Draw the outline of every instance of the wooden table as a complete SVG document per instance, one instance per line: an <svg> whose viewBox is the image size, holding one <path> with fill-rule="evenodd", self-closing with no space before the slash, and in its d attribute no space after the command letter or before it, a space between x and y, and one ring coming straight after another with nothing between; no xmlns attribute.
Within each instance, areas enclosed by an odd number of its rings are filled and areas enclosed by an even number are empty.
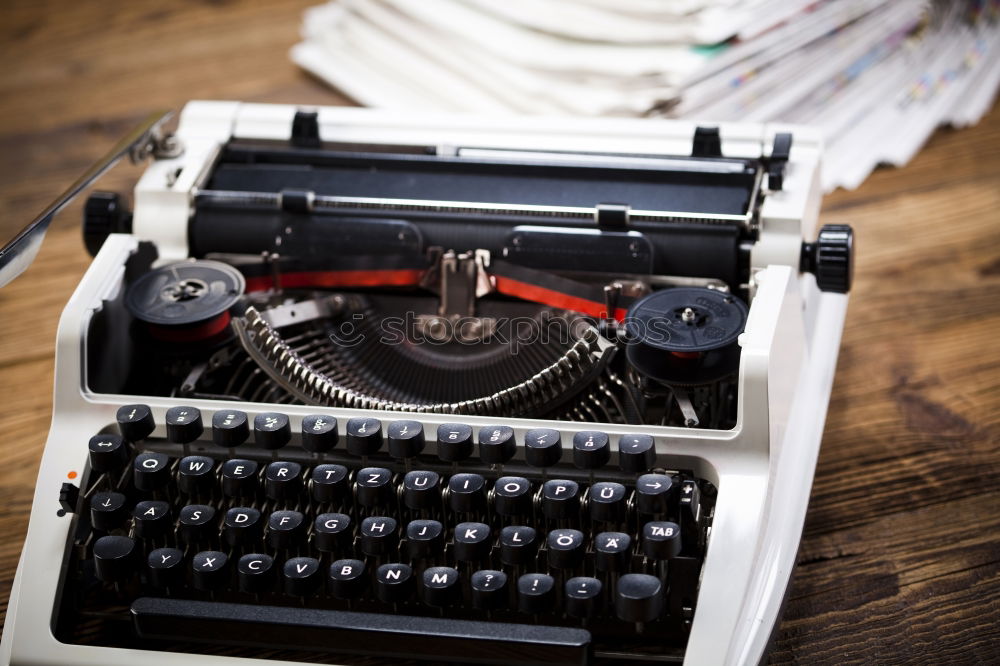
<svg viewBox="0 0 1000 666"><path fill-rule="evenodd" d="M964 131L940 130L910 167L879 171L855 192L836 192L824 202L823 222L855 225L859 263L824 441L793 587L773 655L774 663L845 663L1000 662L1000 218L1000 107L978 127ZM305 1L173 3L155 7L133 2L70 3L26 1L5 4L0 55L0 237L10 237L134 122L154 108L178 108L192 97L332 105L346 101L291 65L286 52L295 41ZM80 205L74 205L55 222L39 258L24 276L0 291L0 535L0 602L5 606L27 522L35 475L50 415L54 338L58 315L89 261L80 241ZM101 188L126 192L139 171L125 167L102 183Z"/></svg>

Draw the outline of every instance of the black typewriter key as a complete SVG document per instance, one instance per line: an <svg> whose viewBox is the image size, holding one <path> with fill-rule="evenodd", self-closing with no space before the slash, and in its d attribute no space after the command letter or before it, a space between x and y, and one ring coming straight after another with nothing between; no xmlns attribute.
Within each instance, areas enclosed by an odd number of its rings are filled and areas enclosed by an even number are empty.
<svg viewBox="0 0 1000 666"><path fill-rule="evenodd" d="M595 536L593 541L594 551L594 564L599 571L612 572L623 572L628 570L632 559L631 546L631 537L627 534L619 532L602 532Z"/></svg>
<svg viewBox="0 0 1000 666"><path fill-rule="evenodd" d="M275 412L260 413L255 417L253 426L255 442L263 448L271 450L279 449L288 444L291 438L291 429L287 415Z"/></svg>
<svg viewBox="0 0 1000 666"><path fill-rule="evenodd" d="M186 456L179 461L177 482L178 488L182 493L191 494L210 492L214 484L214 460L204 456Z"/></svg>
<svg viewBox="0 0 1000 666"><path fill-rule="evenodd" d="M596 431L582 431L575 434L573 438L573 461L575 466L581 469L592 470L602 468L610 459L610 442L607 434Z"/></svg>
<svg viewBox="0 0 1000 666"><path fill-rule="evenodd" d="M601 609L602 584L600 580L590 577L574 577L567 581L564 588L564 603L565 611L569 616L582 619L593 617L598 614Z"/></svg>
<svg viewBox="0 0 1000 666"><path fill-rule="evenodd" d="M426 568L422 575L422 585L420 589L420 595L423 602L432 607L444 607L449 606L461 600L462 593L461 584L458 571L453 568L441 566Z"/></svg>
<svg viewBox="0 0 1000 666"><path fill-rule="evenodd" d="M143 452L136 456L133 462L133 481L135 488L141 491L154 491L165 487L170 479L170 458L163 454L152 452Z"/></svg>
<svg viewBox="0 0 1000 666"><path fill-rule="evenodd" d="M283 567L283 585L285 594L297 597L307 597L315 593L321 587L323 580L320 562L316 559L309 557L298 557L287 560Z"/></svg>
<svg viewBox="0 0 1000 666"><path fill-rule="evenodd" d="M365 563L360 560L352 559L342 559L334 562L330 565L328 573L328 588L334 597L345 600L355 599L361 596L365 589L367 580L365 573Z"/></svg>
<svg viewBox="0 0 1000 666"><path fill-rule="evenodd" d="M436 472L423 470L409 471L403 478L403 500L405 505L410 508L416 510L431 509L440 506L441 498L440 477Z"/></svg>
<svg viewBox="0 0 1000 666"><path fill-rule="evenodd" d="M302 488L302 469L298 463L281 461L270 463L265 470L265 493L268 498L279 501L293 500L297 498Z"/></svg>
<svg viewBox="0 0 1000 666"><path fill-rule="evenodd" d="M353 540L353 535L351 529L351 520L349 516L341 513L325 513L319 515L315 518L313 532L314 547L323 552L336 552L350 546Z"/></svg>
<svg viewBox="0 0 1000 666"><path fill-rule="evenodd" d="M215 521L216 511L214 507L207 505L187 505L180 510L178 518L178 536L184 543L193 544L209 539L217 534L217 530Z"/></svg>
<svg viewBox="0 0 1000 666"><path fill-rule="evenodd" d="M90 500L90 520L94 529L105 531L111 531L122 526L128 516L128 511L126 505L126 498L123 494L116 492L101 492L93 495Z"/></svg>
<svg viewBox="0 0 1000 666"><path fill-rule="evenodd" d="M147 573L150 584L161 589L168 588L183 582L184 576L184 556L181 550L169 547L156 549L149 553L147 560Z"/></svg>
<svg viewBox="0 0 1000 666"><path fill-rule="evenodd" d="M130 452L123 437L113 434L103 434L91 437L88 444L90 465L92 469L98 472L114 472L124 468L130 457Z"/></svg>
<svg viewBox="0 0 1000 666"><path fill-rule="evenodd" d="M549 429L531 429L525 435L525 456L527 464L537 467L548 467L557 464L562 457L561 435L557 430Z"/></svg>
<svg viewBox="0 0 1000 666"><path fill-rule="evenodd" d="M477 562L489 557L492 545L491 530L486 524L473 522L465 522L454 526L454 553L457 560L467 562Z"/></svg>
<svg viewBox="0 0 1000 666"><path fill-rule="evenodd" d="M322 453L332 450L339 441L339 436L336 419L325 415L310 415L302 418L301 429L302 446L305 450L315 453Z"/></svg>
<svg viewBox="0 0 1000 666"><path fill-rule="evenodd" d="M433 520L415 520L407 524L406 531L406 547L409 557L414 560L427 559L440 555L444 548L444 528L440 522Z"/></svg>
<svg viewBox="0 0 1000 666"><path fill-rule="evenodd" d="M508 476L499 478L494 487L494 506L498 514L502 516L519 516L530 515L532 511L532 502L531 485L529 481L522 477L514 477Z"/></svg>
<svg viewBox="0 0 1000 666"><path fill-rule="evenodd" d="M415 421L406 420L391 422L387 428L388 450L390 457L401 460L417 457L423 450L425 446L425 439L423 427L420 423Z"/></svg>
<svg viewBox="0 0 1000 666"><path fill-rule="evenodd" d="M250 497L256 493L258 483L257 475L258 465L255 461L242 459L234 459L226 461L223 465L221 473L223 493L229 498Z"/></svg>
<svg viewBox="0 0 1000 666"><path fill-rule="evenodd" d="M678 493L679 497L678 501L681 518L685 526L689 528L690 534L685 536L685 540L689 537L693 537L696 533L696 528L700 518L700 491L696 482L692 480L685 480L681 482Z"/></svg>
<svg viewBox="0 0 1000 666"><path fill-rule="evenodd" d="M393 499L394 489L392 485L392 472L384 468L367 467L362 469L357 473L355 485L356 489L356 498L359 505L369 508L389 504Z"/></svg>
<svg viewBox="0 0 1000 666"><path fill-rule="evenodd" d="M124 536L103 536L96 540L93 547L95 574L98 579L105 582L117 582L125 580L134 572L138 549L134 540Z"/></svg>
<svg viewBox="0 0 1000 666"><path fill-rule="evenodd" d="M399 563L383 564L377 569L375 577L375 595L381 602L392 603L405 601L411 596L414 585L412 568L405 564Z"/></svg>
<svg viewBox="0 0 1000 666"><path fill-rule="evenodd" d="M439 426L437 430L437 451L439 459L446 462L463 462L472 456L474 448L472 427L464 424L446 423Z"/></svg>
<svg viewBox="0 0 1000 666"><path fill-rule="evenodd" d="M276 549L290 549L298 547L302 542L305 532L306 523L303 514L297 511L283 510L272 512L268 518L267 542L270 547Z"/></svg>
<svg viewBox="0 0 1000 666"><path fill-rule="evenodd" d="M346 467L336 464L322 464L315 467L311 474L311 495L317 502L332 503L341 501L349 493L349 473Z"/></svg>
<svg viewBox="0 0 1000 666"><path fill-rule="evenodd" d="M346 446L349 453L356 456L368 456L378 452L382 446L383 439L381 421L373 418L351 418L347 424L347 439Z"/></svg>
<svg viewBox="0 0 1000 666"><path fill-rule="evenodd" d="M470 582L472 606L481 610L495 610L505 606L508 598L507 586L508 578L504 572L495 570L481 570L473 573Z"/></svg>
<svg viewBox="0 0 1000 666"><path fill-rule="evenodd" d="M651 469L655 463L656 453L654 440L652 436L640 434L628 434L621 437L619 441L619 466L623 471L631 473L644 473Z"/></svg>
<svg viewBox="0 0 1000 666"><path fill-rule="evenodd" d="M378 557L391 554L396 550L398 543L398 522L390 517L376 516L364 518L361 523L359 531L361 551L366 555Z"/></svg>
<svg viewBox="0 0 1000 666"><path fill-rule="evenodd" d="M615 482L599 482L590 487L589 494L589 504L592 521L617 523L625 520L627 505L627 490L623 485Z"/></svg>
<svg viewBox="0 0 1000 666"><path fill-rule="evenodd" d="M514 430L508 426L487 426L480 429L478 435L480 458L483 463L491 465L503 465L513 458L516 453L516 442Z"/></svg>
<svg viewBox="0 0 1000 666"><path fill-rule="evenodd" d="M195 554L191 562L192 584L197 590L208 591L219 589L225 586L229 580L228 558L225 553L217 551L203 551Z"/></svg>
<svg viewBox="0 0 1000 666"><path fill-rule="evenodd" d="M137 503L133 511L133 520L136 536L145 539L153 539L164 535L172 526L168 503L161 501L142 501Z"/></svg>
<svg viewBox="0 0 1000 666"><path fill-rule="evenodd" d="M195 441L200 437L204 429L200 410L194 407L186 406L178 406L167 410L165 419L167 439L173 443L185 444Z"/></svg>
<svg viewBox="0 0 1000 666"><path fill-rule="evenodd" d="M449 505L452 511L463 513L481 513L486 511L486 481L484 477L478 474L468 473L460 473L451 477L448 482L449 494Z"/></svg>
<svg viewBox="0 0 1000 666"><path fill-rule="evenodd" d="M680 553L682 543L680 526L672 522L660 521L647 522L643 527L642 533L643 541L642 546L644 555L655 560L671 559Z"/></svg>
<svg viewBox="0 0 1000 666"><path fill-rule="evenodd" d="M237 561L237 582L239 590L246 593L256 594L268 592L272 587L275 574L274 559L266 554L254 553L244 555Z"/></svg>
<svg viewBox="0 0 1000 666"><path fill-rule="evenodd" d="M553 609L555 598L555 581L553 577L545 574L535 573L521 575L517 581L518 603L518 611L529 614L539 614L548 612Z"/></svg>
<svg viewBox="0 0 1000 666"><path fill-rule="evenodd" d="M214 443L220 447L233 448L245 443L249 437L249 423L247 413L236 410L215 411L212 420L212 438Z"/></svg>
<svg viewBox="0 0 1000 666"><path fill-rule="evenodd" d="M615 595L615 610L618 617L627 622L643 623L655 620L662 614L664 602L662 586L659 579L649 574L625 574L617 580Z"/></svg>
<svg viewBox="0 0 1000 666"><path fill-rule="evenodd" d="M649 514L662 514L667 512L669 503L671 487L673 483L671 477L663 474L644 474L637 479L636 486L637 509L642 513Z"/></svg>
<svg viewBox="0 0 1000 666"><path fill-rule="evenodd" d="M223 525L223 535L227 544L231 546L247 545L257 542L262 535L263 529L261 515L257 509L250 507L236 507L228 510L224 516Z"/></svg>
<svg viewBox="0 0 1000 666"><path fill-rule="evenodd" d="M579 485L572 480L548 480L543 484L542 493L542 509L545 516L550 519L555 520L571 518L577 516L579 512Z"/></svg>
<svg viewBox="0 0 1000 666"><path fill-rule="evenodd" d="M557 529L549 532L546 539L549 565L554 568L565 569L576 567L582 562L585 551L584 535L581 531L572 529Z"/></svg>
<svg viewBox="0 0 1000 666"><path fill-rule="evenodd" d="M502 529L499 537L500 553L500 559L502 563L511 566L527 565L534 562L538 548L537 532L534 528L526 526L507 526Z"/></svg>
<svg viewBox="0 0 1000 666"><path fill-rule="evenodd" d="M132 443L145 439L155 430L155 422L151 409L145 404L131 404L122 406L117 410L116 419L121 436Z"/></svg>

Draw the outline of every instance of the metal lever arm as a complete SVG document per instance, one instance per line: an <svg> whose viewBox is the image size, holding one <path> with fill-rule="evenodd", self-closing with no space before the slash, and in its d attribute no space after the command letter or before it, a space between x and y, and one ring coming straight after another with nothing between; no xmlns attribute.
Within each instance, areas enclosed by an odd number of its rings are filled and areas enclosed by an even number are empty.
<svg viewBox="0 0 1000 666"><path fill-rule="evenodd" d="M127 155L133 163L138 163L150 156L174 156L180 152L180 147L172 137L163 134L161 130L163 124L172 114L168 111L159 111L150 115L125 136L100 159L89 168L68 188L0 250L0 287L5 286L27 269L36 256L53 217L111 168Z"/></svg>

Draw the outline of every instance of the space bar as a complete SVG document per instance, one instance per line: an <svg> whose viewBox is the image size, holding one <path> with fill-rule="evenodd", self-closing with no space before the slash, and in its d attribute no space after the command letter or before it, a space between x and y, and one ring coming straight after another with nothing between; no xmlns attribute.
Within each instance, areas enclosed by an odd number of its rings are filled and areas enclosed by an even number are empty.
<svg viewBox="0 0 1000 666"><path fill-rule="evenodd" d="M134 600L131 609L137 633L141 638L204 642L227 645L345 653L402 658L484 663L589 664L591 634L583 629L507 623L313 609L144 597Z"/></svg>

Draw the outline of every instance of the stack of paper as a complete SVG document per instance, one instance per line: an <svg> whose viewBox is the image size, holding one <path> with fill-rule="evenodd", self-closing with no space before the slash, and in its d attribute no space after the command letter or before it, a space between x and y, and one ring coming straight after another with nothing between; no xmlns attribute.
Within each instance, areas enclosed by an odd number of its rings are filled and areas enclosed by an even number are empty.
<svg viewBox="0 0 1000 666"><path fill-rule="evenodd" d="M812 124L822 129L827 143L824 188L855 187L880 163L901 165L910 159L938 124L969 125L988 111L1000 80L1000 0L449 0L337 0L306 12L302 42L292 49L293 60L365 105L390 108L551 114L660 115L710 121L779 121Z"/></svg>

